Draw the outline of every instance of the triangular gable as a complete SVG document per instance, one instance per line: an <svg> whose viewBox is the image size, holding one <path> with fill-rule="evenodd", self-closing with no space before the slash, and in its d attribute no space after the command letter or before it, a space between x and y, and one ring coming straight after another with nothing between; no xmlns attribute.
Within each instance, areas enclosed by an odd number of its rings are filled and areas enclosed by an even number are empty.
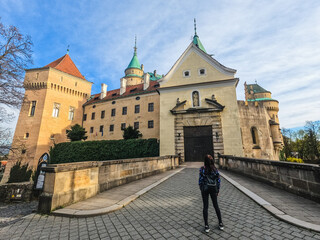
<svg viewBox="0 0 320 240"><path fill-rule="evenodd" d="M70 57L69 54L67 54L58 59L45 66L45 67L49 67L54 68L61 71L77 77L85 80L84 76L82 75Z"/></svg>
<svg viewBox="0 0 320 240"><path fill-rule="evenodd" d="M195 52L203 59L220 72L226 75L234 77L235 72L237 71L235 69L229 68L223 65L216 60L210 55L201 50L191 42L187 49L186 49L169 71L164 77L159 80L160 83L166 83L172 76L175 72L189 55L193 51Z"/></svg>

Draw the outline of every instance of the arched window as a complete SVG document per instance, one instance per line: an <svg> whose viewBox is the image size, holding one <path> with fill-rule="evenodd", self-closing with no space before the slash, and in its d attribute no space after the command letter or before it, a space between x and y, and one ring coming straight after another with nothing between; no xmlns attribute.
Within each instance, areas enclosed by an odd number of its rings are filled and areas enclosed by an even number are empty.
<svg viewBox="0 0 320 240"><path fill-rule="evenodd" d="M256 127L252 127L251 130L252 140L253 144L254 144L258 145L259 143L258 132Z"/></svg>
<svg viewBox="0 0 320 240"><path fill-rule="evenodd" d="M193 91L192 96L193 107L198 107L200 106L200 102L199 93L198 91Z"/></svg>

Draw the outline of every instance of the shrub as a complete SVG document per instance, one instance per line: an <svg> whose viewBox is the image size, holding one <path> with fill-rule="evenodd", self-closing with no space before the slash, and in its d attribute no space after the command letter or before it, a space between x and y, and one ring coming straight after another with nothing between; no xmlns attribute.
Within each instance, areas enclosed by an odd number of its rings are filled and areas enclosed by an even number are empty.
<svg viewBox="0 0 320 240"><path fill-rule="evenodd" d="M10 174L9 178L8 183L14 183L30 181L31 173L32 175L32 170L30 169L28 169L28 164L22 165L21 167L21 163L22 162L18 161L17 162L10 170Z"/></svg>
<svg viewBox="0 0 320 240"><path fill-rule="evenodd" d="M126 139L136 139L142 137L142 135L138 129L136 129L129 125L128 127L123 130L123 138Z"/></svg>
<svg viewBox="0 0 320 240"><path fill-rule="evenodd" d="M50 156L51 160L50 163L66 163L70 162L93 161L100 161L120 159L134 158L147 157L159 156L159 144L157 139L131 139L127 140L109 140L97 141L75 142L68 142L57 144L50 150Z"/></svg>
<svg viewBox="0 0 320 240"><path fill-rule="evenodd" d="M289 157L285 160L291 162L303 163L305 162L301 159L299 158Z"/></svg>
<svg viewBox="0 0 320 240"><path fill-rule="evenodd" d="M87 138L86 133L87 133L83 127L78 124L73 125L75 126L71 126L71 130L67 130L67 138L71 140L72 141L77 141L86 140Z"/></svg>

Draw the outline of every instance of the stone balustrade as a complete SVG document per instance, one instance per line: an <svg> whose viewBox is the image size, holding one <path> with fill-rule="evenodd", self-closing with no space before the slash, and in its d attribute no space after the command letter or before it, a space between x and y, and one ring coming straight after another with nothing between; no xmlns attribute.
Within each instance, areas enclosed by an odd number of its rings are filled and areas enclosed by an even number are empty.
<svg viewBox="0 0 320 240"><path fill-rule="evenodd" d="M156 157L116 160L102 161L80 162L61 164L52 164L42 169L46 172L43 192L39 198L39 205L38 210L43 213L49 213L51 211L94 196L101 192L120 185L149 176L168 170L176 168L179 164L179 158L176 156L166 156L162 157Z"/></svg>
<svg viewBox="0 0 320 240"><path fill-rule="evenodd" d="M219 156L218 164L220 168L239 173L267 183L279 188L283 189L315 201L320 202L320 165L295 163L279 161L256 159L223 155Z"/></svg>

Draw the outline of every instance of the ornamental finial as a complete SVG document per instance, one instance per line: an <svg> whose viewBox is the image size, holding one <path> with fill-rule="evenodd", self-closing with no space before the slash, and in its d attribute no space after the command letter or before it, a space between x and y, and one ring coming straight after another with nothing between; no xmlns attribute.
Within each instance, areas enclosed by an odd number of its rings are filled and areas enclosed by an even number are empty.
<svg viewBox="0 0 320 240"><path fill-rule="evenodd" d="M194 18L194 27L195 35L197 35L196 28L196 18Z"/></svg>
<svg viewBox="0 0 320 240"><path fill-rule="evenodd" d="M137 42L137 36L135 34L135 43L134 50L134 54L136 54L137 50L137 46L136 48Z"/></svg>
<svg viewBox="0 0 320 240"><path fill-rule="evenodd" d="M69 54L69 51L70 45L68 45L67 50L67 54Z"/></svg>

